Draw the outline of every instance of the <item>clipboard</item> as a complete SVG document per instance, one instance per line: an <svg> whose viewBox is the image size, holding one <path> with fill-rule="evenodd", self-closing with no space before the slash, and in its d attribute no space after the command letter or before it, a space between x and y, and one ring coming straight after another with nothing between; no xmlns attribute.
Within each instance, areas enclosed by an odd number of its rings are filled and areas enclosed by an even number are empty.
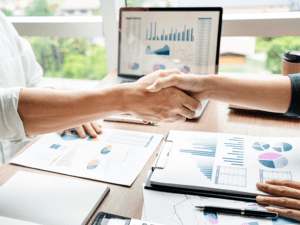
<svg viewBox="0 0 300 225"><path fill-rule="evenodd" d="M161 148L159 153L157 154L156 159L152 167L150 175L149 175L144 188L146 189L159 191L166 192L184 194L210 197L226 199L241 201L252 202L256 202L256 196L251 196L243 194L237 193L233 194L229 193L224 190L224 192L217 192L214 190L202 190L189 188L175 187L153 184L151 184L151 177L155 170L160 169L164 169L166 165L171 151L173 146L173 141L168 139L169 134L168 134Z"/></svg>

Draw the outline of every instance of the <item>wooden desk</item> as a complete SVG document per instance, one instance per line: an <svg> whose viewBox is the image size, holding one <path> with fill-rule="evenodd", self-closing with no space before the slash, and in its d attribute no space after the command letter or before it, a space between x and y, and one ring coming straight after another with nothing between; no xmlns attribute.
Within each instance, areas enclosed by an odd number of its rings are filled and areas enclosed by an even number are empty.
<svg viewBox="0 0 300 225"><path fill-rule="evenodd" d="M166 124L162 123L155 126L112 122L103 122L103 127L110 128L148 132L161 133L166 136L170 130L199 131L225 133L259 136L287 136L295 137L300 136L300 120L286 117L276 114L261 112L240 111L236 110L228 109L228 104L210 101L199 120L193 121L188 121L181 123ZM131 187L126 187L118 185L109 184L111 191L98 210L133 218L140 219L143 205L142 185L146 180L147 172L153 164L156 156L154 153L144 168ZM19 170L45 174L59 176L67 176L54 173L28 168L7 163L0 168L0 186L4 183ZM110 74L100 83L99 88L116 76L116 70ZM17 155L24 151L39 138L38 137L17 154ZM74 177L72 179L84 179ZM156 152L160 150L160 145Z"/></svg>

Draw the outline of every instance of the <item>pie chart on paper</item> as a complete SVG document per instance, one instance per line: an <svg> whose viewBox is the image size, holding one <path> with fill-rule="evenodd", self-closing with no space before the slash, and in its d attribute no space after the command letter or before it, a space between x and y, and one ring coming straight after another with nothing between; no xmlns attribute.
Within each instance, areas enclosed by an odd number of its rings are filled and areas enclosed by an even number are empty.
<svg viewBox="0 0 300 225"><path fill-rule="evenodd" d="M87 166L88 171L89 170L93 170L94 169L99 165L100 161L96 159L92 160Z"/></svg>
<svg viewBox="0 0 300 225"><path fill-rule="evenodd" d="M291 144L283 142L281 142L276 144L272 147L275 151L280 152L284 152L292 150L292 148L293 148Z"/></svg>
<svg viewBox="0 0 300 225"><path fill-rule="evenodd" d="M263 153L265 154L261 154L258 159L261 165L262 165L269 168L275 169L282 168L288 165L288 161L287 158L286 158L280 154L276 153Z"/></svg>
<svg viewBox="0 0 300 225"><path fill-rule="evenodd" d="M255 142L254 144L253 142L252 148L259 151L264 151L270 148L270 145L268 143L264 142Z"/></svg>

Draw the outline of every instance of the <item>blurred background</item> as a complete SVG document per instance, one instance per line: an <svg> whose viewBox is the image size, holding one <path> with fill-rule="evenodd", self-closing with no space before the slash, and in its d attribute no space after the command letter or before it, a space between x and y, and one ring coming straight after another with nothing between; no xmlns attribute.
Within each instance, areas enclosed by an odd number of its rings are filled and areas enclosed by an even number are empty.
<svg viewBox="0 0 300 225"><path fill-rule="evenodd" d="M33 36L29 37L23 37L31 43L38 61L44 69L44 77L93 80L102 80L108 73L106 60L105 43L105 37L81 38L67 37L69 38L55 37L44 37ZM300 50L300 37L223 37L221 40L220 63L219 72L242 73L281 74L281 57L285 50ZM76 16L80 17L101 16L101 9L100 0L0 0L0 9L5 15L10 17L23 16ZM300 0L255 0L249 1L225 0L212 0L208 1L200 0L126 0L127 7L195 7L222 6L224 9L224 14L245 13L291 12L300 10Z"/></svg>

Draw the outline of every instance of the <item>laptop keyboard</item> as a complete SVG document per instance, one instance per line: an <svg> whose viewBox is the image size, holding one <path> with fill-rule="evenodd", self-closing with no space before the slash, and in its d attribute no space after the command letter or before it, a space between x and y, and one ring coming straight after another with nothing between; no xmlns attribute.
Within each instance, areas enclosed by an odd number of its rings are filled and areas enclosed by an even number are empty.
<svg viewBox="0 0 300 225"><path fill-rule="evenodd" d="M124 83L131 83L136 81L134 80L123 80L122 79L121 84Z"/></svg>

